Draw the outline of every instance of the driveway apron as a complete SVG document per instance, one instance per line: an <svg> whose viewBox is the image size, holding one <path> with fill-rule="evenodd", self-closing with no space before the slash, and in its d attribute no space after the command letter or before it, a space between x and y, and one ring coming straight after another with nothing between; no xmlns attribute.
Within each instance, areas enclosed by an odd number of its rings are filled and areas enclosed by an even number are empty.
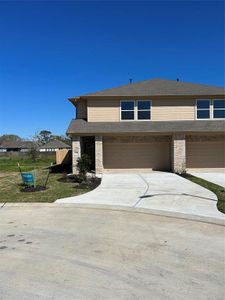
<svg viewBox="0 0 225 300"><path fill-rule="evenodd" d="M100 205L123 206L135 208L149 209L160 212L166 212L220 219L224 221L224 215L218 211L216 206L217 198L215 194L208 190L194 183L175 174L167 172L151 172L147 173L133 173L103 174L102 181L99 187L92 191L83 195L59 199L55 202L60 203L98 204Z"/></svg>

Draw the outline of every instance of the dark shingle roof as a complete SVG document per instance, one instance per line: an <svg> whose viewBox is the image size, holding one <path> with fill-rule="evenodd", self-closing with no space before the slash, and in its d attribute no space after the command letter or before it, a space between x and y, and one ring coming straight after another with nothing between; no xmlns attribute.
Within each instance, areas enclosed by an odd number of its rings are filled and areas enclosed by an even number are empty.
<svg viewBox="0 0 225 300"><path fill-rule="evenodd" d="M32 148L33 144L33 142L31 141L4 141L0 144L0 148L3 149L28 149Z"/></svg>
<svg viewBox="0 0 225 300"><path fill-rule="evenodd" d="M65 148L70 149L71 147L67 144L61 141L57 140L54 140L50 141L47 143L41 146L39 149L52 149Z"/></svg>
<svg viewBox="0 0 225 300"><path fill-rule="evenodd" d="M152 79L134 83L121 86L104 90L98 92L86 94L80 97L103 96L177 96L181 95L185 96L192 95L225 95L225 87L219 87L208 85L191 83L173 80L168 80L157 78L156 79Z"/></svg>
<svg viewBox="0 0 225 300"><path fill-rule="evenodd" d="M73 119L71 122L67 131L67 134L94 134L98 133L102 134L113 133L117 134L122 133L127 133L131 134L138 133L143 133L178 132L224 132L225 128L225 120L212 120L190 121L154 121L148 122L144 121L120 122L88 122L82 119Z"/></svg>

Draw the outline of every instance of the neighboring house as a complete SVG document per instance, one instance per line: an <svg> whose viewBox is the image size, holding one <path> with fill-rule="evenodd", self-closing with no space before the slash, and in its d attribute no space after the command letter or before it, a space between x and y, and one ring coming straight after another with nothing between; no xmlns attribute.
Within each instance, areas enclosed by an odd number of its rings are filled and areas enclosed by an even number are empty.
<svg viewBox="0 0 225 300"><path fill-rule="evenodd" d="M33 144L33 142L29 141L5 141L0 144L0 152L27 152L32 148Z"/></svg>
<svg viewBox="0 0 225 300"><path fill-rule="evenodd" d="M71 149L71 147L67 144L61 141L57 140L52 140L45 144L40 147L39 146L39 151L42 152L54 152L58 150L65 149Z"/></svg>
<svg viewBox="0 0 225 300"><path fill-rule="evenodd" d="M186 169L199 168L225 168L225 88L219 87L188 83L178 81L158 79L153 79L126 85L68 99L76 106L76 119L72 120L67 131L68 135L72 137L73 170L76 174L76 162L81 153L87 153L90 148L90 139L94 147L95 167L96 173L125 170L171 170L175 172L181 172ZM88 136L89 147L85 145Z"/></svg>

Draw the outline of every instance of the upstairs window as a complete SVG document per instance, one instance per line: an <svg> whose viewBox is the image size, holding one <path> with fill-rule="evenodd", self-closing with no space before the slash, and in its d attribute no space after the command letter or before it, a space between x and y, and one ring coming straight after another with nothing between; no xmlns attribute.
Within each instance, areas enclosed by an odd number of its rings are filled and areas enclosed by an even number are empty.
<svg viewBox="0 0 225 300"><path fill-rule="evenodd" d="M197 119L209 119L210 117L210 100L197 100Z"/></svg>
<svg viewBox="0 0 225 300"><path fill-rule="evenodd" d="M225 118L225 100L214 100L213 103L213 118L217 119L221 119Z"/></svg>
<svg viewBox="0 0 225 300"><path fill-rule="evenodd" d="M150 120L151 118L151 101L147 100L141 100L137 101L137 119L140 120Z"/></svg>
<svg viewBox="0 0 225 300"><path fill-rule="evenodd" d="M126 101L121 101L121 120L134 120L135 103L133 100L130 100Z"/></svg>

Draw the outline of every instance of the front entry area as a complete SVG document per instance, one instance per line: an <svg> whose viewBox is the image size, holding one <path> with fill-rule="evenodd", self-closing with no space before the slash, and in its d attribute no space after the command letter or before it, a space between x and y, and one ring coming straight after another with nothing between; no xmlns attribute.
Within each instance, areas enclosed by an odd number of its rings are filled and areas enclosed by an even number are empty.
<svg viewBox="0 0 225 300"><path fill-rule="evenodd" d="M138 169L143 170L171 170L171 138L168 136L130 136L126 137L103 137L103 164L104 170L136 170Z"/></svg>
<svg viewBox="0 0 225 300"><path fill-rule="evenodd" d="M196 135L186 135L182 133L171 133L170 135L128 136L123 135L117 136L104 136L98 135L90 137L90 144L85 143L87 137L73 136L73 173L76 174L77 170L76 165L78 157L83 153L90 154L90 148L92 151L93 170L98 174L116 172L132 172L165 171L172 171L176 173L181 173L185 171L193 171L193 169L207 169L211 170L214 169L225 170L225 139L224 135L218 134L210 135L206 134Z"/></svg>

